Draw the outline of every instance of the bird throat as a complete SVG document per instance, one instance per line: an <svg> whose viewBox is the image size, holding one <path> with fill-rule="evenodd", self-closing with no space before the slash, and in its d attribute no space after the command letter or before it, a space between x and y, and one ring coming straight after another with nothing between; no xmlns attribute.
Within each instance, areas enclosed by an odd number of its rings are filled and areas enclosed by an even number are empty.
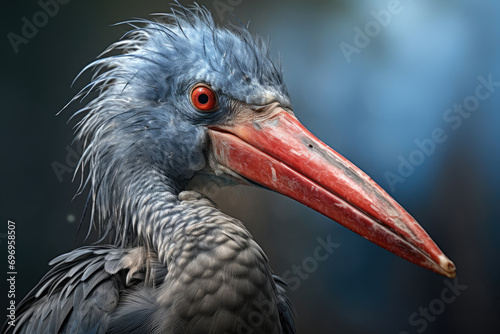
<svg viewBox="0 0 500 334"><path fill-rule="evenodd" d="M248 232L241 222L220 212L210 200L197 192L187 191L178 194L179 203L171 210L170 222L164 226L163 236L170 236L169 240L163 240L163 249L159 251L160 258L169 270L164 285L160 287L158 303L168 310L169 317L165 320L165 328L181 326L185 332L200 333L281 333L276 296L277 291L267 257ZM170 323L168 319L175 319L176 323ZM180 326L179 319L185 319Z"/></svg>

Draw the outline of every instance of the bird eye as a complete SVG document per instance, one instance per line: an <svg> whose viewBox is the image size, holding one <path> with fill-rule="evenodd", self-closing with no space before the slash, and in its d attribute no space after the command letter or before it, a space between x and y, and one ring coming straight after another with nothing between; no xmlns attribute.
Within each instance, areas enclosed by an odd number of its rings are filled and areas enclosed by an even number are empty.
<svg viewBox="0 0 500 334"><path fill-rule="evenodd" d="M202 112L210 112L215 110L218 105L216 93L208 86L204 84L197 84L191 91L190 96L192 105L198 110Z"/></svg>

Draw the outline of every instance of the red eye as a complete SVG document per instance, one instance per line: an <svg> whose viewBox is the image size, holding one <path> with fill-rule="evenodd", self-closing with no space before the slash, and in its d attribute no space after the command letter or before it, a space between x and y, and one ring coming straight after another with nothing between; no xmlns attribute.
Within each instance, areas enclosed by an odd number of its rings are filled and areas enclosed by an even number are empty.
<svg viewBox="0 0 500 334"><path fill-rule="evenodd" d="M204 84L198 84L192 89L191 94L191 102L196 109L203 112L208 112L213 111L217 106L217 98L215 92L208 86Z"/></svg>

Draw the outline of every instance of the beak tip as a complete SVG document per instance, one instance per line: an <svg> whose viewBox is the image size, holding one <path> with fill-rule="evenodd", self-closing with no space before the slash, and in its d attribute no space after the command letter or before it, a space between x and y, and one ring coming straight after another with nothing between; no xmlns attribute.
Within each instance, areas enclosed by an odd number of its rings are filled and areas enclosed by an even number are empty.
<svg viewBox="0 0 500 334"><path fill-rule="evenodd" d="M456 275L456 268L453 262L450 260L444 255L440 255L439 264L442 270L442 274L450 278L454 278Z"/></svg>

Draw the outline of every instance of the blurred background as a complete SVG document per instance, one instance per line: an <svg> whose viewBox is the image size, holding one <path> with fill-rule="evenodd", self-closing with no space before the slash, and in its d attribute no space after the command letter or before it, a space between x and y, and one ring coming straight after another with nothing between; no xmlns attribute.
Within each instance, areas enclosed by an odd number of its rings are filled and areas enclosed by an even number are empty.
<svg viewBox="0 0 500 334"><path fill-rule="evenodd" d="M298 333L451 333L492 332L498 327L499 306L500 200L500 3L496 1L446 0L327 1L200 0L221 23L235 15L249 24L251 32L270 37L273 57L281 56L295 114L313 133L369 174L414 216L458 267L457 281L449 280L402 260L300 204L268 191L243 187L207 190L225 212L242 219L269 257L275 273L295 278L294 290L289 294L297 310ZM82 149L71 144L73 123L66 122L79 105L71 106L60 115L55 115L89 79L87 74L70 89L71 82L80 70L128 29L110 25L134 17L147 17L151 13L169 11L169 1L104 1L60 0L58 8L44 6L45 1L2 2L2 74L0 78L0 106L3 117L0 127L2 137L1 190L2 223L0 246L6 263L7 219L16 222L17 303L48 270L49 260L84 243L84 233L76 234L85 196L71 200L78 187L70 178ZM321 238L339 244L325 261L310 261ZM2 310L7 306L5 279L2 279ZM298 278L292 269L299 267L305 274Z"/></svg>

